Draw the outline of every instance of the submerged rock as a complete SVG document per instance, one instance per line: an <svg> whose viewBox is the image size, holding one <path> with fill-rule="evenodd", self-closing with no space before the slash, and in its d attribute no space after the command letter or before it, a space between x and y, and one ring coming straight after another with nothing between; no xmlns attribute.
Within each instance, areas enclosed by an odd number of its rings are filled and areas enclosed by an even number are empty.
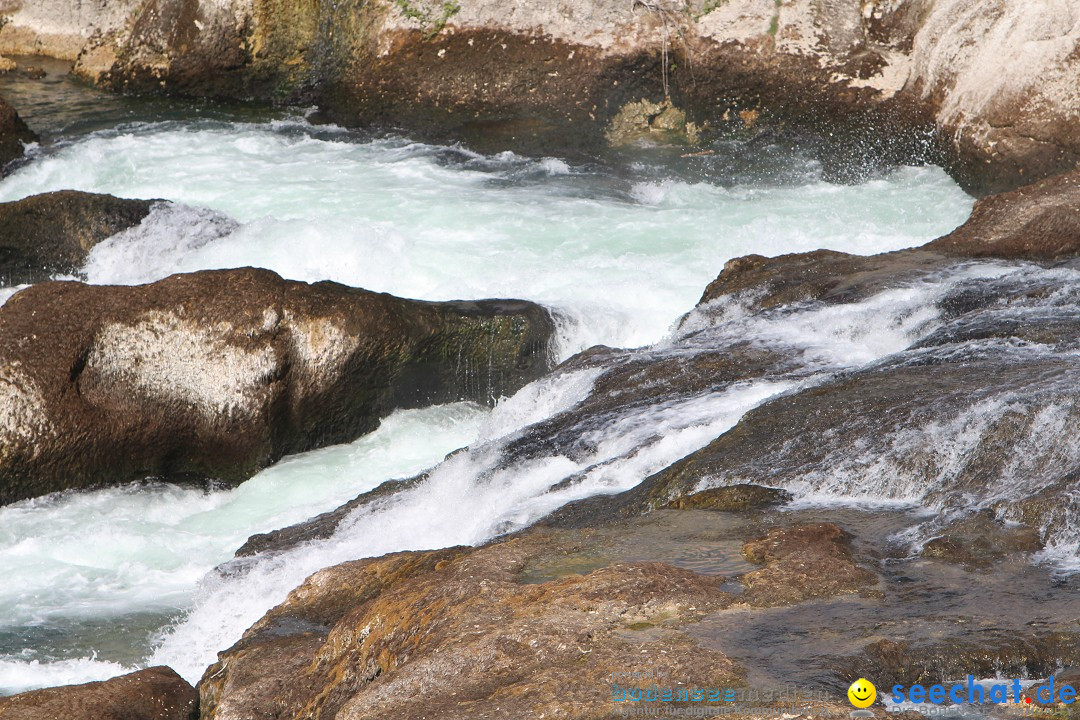
<svg viewBox="0 0 1080 720"><path fill-rule="evenodd" d="M540 532L477 549L456 548L440 551L402 553L335 566L316 573L247 632L239 643L220 654L199 685L204 720L258 717L258 709L272 707L280 718L318 717L357 720L363 718L606 717L613 707L612 683L635 687L650 684L629 674L664 669L675 687L716 687L741 681L741 671L722 654L698 647L680 631L682 625L730 603L730 596L718 589L721 581L659 563L612 564L584 575L570 575L542 583L520 584L516 576L531 560L560 552L560 544Z"/></svg>
<svg viewBox="0 0 1080 720"><path fill-rule="evenodd" d="M71 686L55 687L0 698L0 719L9 720L197 720L199 716L198 692L169 667L153 667L106 681Z"/></svg>
<svg viewBox="0 0 1080 720"><path fill-rule="evenodd" d="M837 665L841 676L862 676L881 686L922 684L927 686L973 675L977 678L1060 677L1062 683L1069 676L1060 674L1062 666L1080 664L1080 635L1067 632L1033 632L1015 628L996 630L983 628L980 639L958 640L954 638L946 643L925 642L917 643L880 640L870 644L860 653Z"/></svg>
<svg viewBox="0 0 1080 720"><path fill-rule="evenodd" d="M21 200L0 204L0 282L11 285L36 282L56 274L74 273L83 265L90 250L103 240L140 223L149 213L156 201L123 199L103 194L95 194L68 190L31 196Z"/></svg>
<svg viewBox="0 0 1080 720"><path fill-rule="evenodd" d="M806 600L855 593L875 585L879 580L874 573L856 565L851 548L852 536L831 522L771 530L767 535L747 542L744 547L744 556L750 561L765 566L760 569L745 574L739 578L747 590L739 597L739 601L755 607L770 607L794 604Z"/></svg>
<svg viewBox="0 0 1080 720"><path fill-rule="evenodd" d="M0 168L17 159L23 157L25 150L24 145L36 141L37 137L26 125L13 108L4 99L0 97Z"/></svg>
<svg viewBox="0 0 1080 720"><path fill-rule="evenodd" d="M952 524L940 535L927 542L923 547L921 555L975 567L987 567L996 559L1015 553L1030 553L1042 549L1043 543L1038 530L1019 524L1008 525L996 520L990 512L984 511Z"/></svg>
<svg viewBox="0 0 1080 720"><path fill-rule="evenodd" d="M546 310L531 303L508 300L433 303L402 299L326 282L311 285L284 280L268 270L241 269L176 275L151 285L128 287L91 286L72 282L45 282L15 294L0 310L0 503L57 491L152 477L173 480L239 482L284 455L351 440L376 428L380 418L394 409L465 400L489 404L548 371L553 324Z"/></svg>

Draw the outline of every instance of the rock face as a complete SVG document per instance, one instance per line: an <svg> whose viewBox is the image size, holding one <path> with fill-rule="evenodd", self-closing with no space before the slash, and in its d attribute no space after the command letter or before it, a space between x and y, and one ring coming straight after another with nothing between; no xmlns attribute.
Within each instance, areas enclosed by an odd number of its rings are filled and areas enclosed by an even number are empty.
<svg viewBox="0 0 1080 720"><path fill-rule="evenodd" d="M0 310L0 501L7 502L59 490L152 477L176 480L209 478L237 483L285 454L351 440L377 427L380 417L395 409L462 400L486 403L515 390L548 370L553 323L545 310L529 302L505 301L429 303L396 298L330 283L307 284L285 281L270 271L243 269L176 275L151 285L130 287L89 286L71 282L45 282L14 295Z"/></svg>
<svg viewBox="0 0 1080 720"><path fill-rule="evenodd" d="M933 104L939 128L953 140L960 163L957 171L961 177L970 178L981 192L1005 190L1076 167L1080 157L1080 87L1080 55L1075 51L1080 40L1080 8L1067 2L1011 3L1004 1L934 0L917 9L906 9L908 15L922 14L922 20L911 40L909 91ZM913 3L873 2L874 12Z"/></svg>
<svg viewBox="0 0 1080 720"><path fill-rule="evenodd" d="M721 581L659 563L613 564L585 575L570 575L538 584L521 584L516 577L531 559L560 552L559 544L538 532L477 550L466 548L400 554L348 563L317 572L247 632L242 640L221 655L199 684L204 720L267 718L271 707L276 718L439 718L607 717L614 711L612 673L644 672L661 664L670 674L672 686L717 687L740 680L740 671L722 654L698 647L679 631L683 624L730 603L730 596L718 589ZM630 680L622 684L636 687L650 683Z"/></svg>
<svg viewBox="0 0 1080 720"><path fill-rule="evenodd" d="M113 196L72 191L60 191L30 197L17 201L0 204L0 280L9 285L37 282L57 273L73 273L84 263L90 250L102 240L140 223L149 213L156 201L120 199Z"/></svg>
<svg viewBox="0 0 1080 720"><path fill-rule="evenodd" d="M29 143L37 140L36 134L32 133L16 112L4 99L0 97L0 168L24 155L24 143Z"/></svg>
<svg viewBox="0 0 1080 720"><path fill-rule="evenodd" d="M105 681L74 686L56 687L0 698L0 717L4 720L40 720L51 719L78 720L197 720L199 716L198 695L194 688L168 667L155 667Z"/></svg>
<svg viewBox="0 0 1080 720"><path fill-rule="evenodd" d="M33 50L78 60L79 73L117 88L321 103L346 124L380 123L506 147L538 143L561 148L602 143L610 122L632 104L672 102L670 117L723 130L801 126L838 139L830 150L840 161L857 163L926 155L929 129L939 130L958 178L979 193L1007 189L1074 167L1080 156L1076 45L1080 32L1076 8L1064 1L1017 5L998 0L840 1L789 0L773 3L751 0L627 3L620 0L570 0L542 5L521 0L378 0L299 5L271 0L159 0L88 5L77 0L12 1L11 23L0 32L0 52Z"/></svg>

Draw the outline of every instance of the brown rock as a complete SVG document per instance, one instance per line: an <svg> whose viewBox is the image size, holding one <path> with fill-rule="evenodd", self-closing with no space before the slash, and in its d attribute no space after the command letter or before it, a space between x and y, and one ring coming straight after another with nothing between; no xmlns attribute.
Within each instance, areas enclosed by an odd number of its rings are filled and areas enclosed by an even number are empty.
<svg viewBox="0 0 1080 720"><path fill-rule="evenodd" d="M793 496L785 490L750 484L738 484L709 489L688 495L671 502L668 507L676 509L700 509L722 511L742 511L762 508L790 501Z"/></svg>
<svg viewBox="0 0 1080 720"><path fill-rule="evenodd" d="M90 250L102 240L138 224L146 217L155 201L122 199L107 195L70 191L58 191L29 197L21 200L0 204L0 280L9 285L35 282L58 273L74 273L85 261Z"/></svg>
<svg viewBox="0 0 1080 720"><path fill-rule="evenodd" d="M842 676L861 676L878 685L880 695L882 684L888 687L895 683L928 685L971 675L977 677L1055 677L1056 684L1070 677L1060 671L1062 663L1068 665L1080 662L1080 635L1064 632L1030 632L1019 628L983 629L980 639L952 638L944 642L934 641L915 643L882 640L871 643L860 653L843 663L838 669Z"/></svg>
<svg viewBox="0 0 1080 720"><path fill-rule="evenodd" d="M746 542L743 555L751 562L764 565L762 569L747 573L740 578L746 589L740 600L752 606L765 607L788 605L811 599L854 593L877 583L877 575L856 565L851 548L852 536L834 524L820 523L772 530L765 536Z"/></svg>
<svg viewBox="0 0 1080 720"><path fill-rule="evenodd" d="M1080 253L1080 172L1071 172L1031 184L1013 191L987 197L977 202L969 220L953 232L928 244L923 248L955 257L1017 259L1039 261L1050 261L1075 257Z"/></svg>
<svg viewBox="0 0 1080 720"><path fill-rule="evenodd" d="M431 303L401 299L325 282L312 285L286 281L270 271L243 269L176 275L151 285L128 287L91 286L70 282L45 282L13 295L0 312L0 503L51 492L150 477L177 480L210 478L238 483L285 454L351 440L373 429L391 409L463 400L490 402L547 372L553 323L544 309L519 300Z"/></svg>
<svg viewBox="0 0 1080 720"><path fill-rule="evenodd" d="M78 61L75 71L97 82L130 90L324 104L336 120L352 125L385 124L489 147L570 150L603 144L605 128L628 103L671 101L686 113L685 121L733 132L796 128L811 129L836 177L860 177L860 166L915 159L947 161L956 178L979 194L1005 190L1073 168L1080 159L1075 98L1077 28L1070 14L1048 5L1035 7L969 0L929 0L917 4L879 0L791 1L777 5L757 0L693 0L687 3L626 3L621 0L575 0L557 5L503 1L379 0L300 5L267 0L238 4L230 0L124 0L91 6L76 0L17 2L0 37L0 51L45 53Z"/></svg>
<svg viewBox="0 0 1080 720"><path fill-rule="evenodd" d="M986 567L994 560L1014 553L1039 551L1043 546L1039 532L1033 528L1022 525L1008 526L996 520L991 512L983 511L952 524L942 534L926 543L921 552L925 556L975 567Z"/></svg>
<svg viewBox="0 0 1080 720"><path fill-rule="evenodd" d="M681 624L729 603L729 596L718 589L720 581L658 563L612 565L584 575L573 575L538 584L518 584L516 576L530 560L558 550L546 536L534 533L477 550L455 549L433 553L403 553L328 569L313 576L208 669L200 686L205 720L235 718L430 718L607 717L612 709L611 672L639 672L661 666L670 672L671 685L716 686L739 679L739 671L724 655L697 647L679 631Z"/></svg>
<svg viewBox="0 0 1080 720"><path fill-rule="evenodd" d="M927 248L886 253L870 256L861 256L827 250L784 255L768 258L758 255L749 255L728 261L719 276L708 285L699 301L700 305L728 296L747 300L752 309L766 309L815 300L840 303L857 301L889 286L948 263L942 254Z"/></svg>
<svg viewBox="0 0 1080 720"><path fill-rule="evenodd" d="M105 681L79 685L49 688L7 697L0 697L0 720L196 720L199 716L198 693L169 667L154 667Z"/></svg>
<svg viewBox="0 0 1080 720"><path fill-rule="evenodd" d="M2 98L0 98L0 168L14 160L24 156L24 144L33 142L37 140L36 134L32 133L13 108Z"/></svg>

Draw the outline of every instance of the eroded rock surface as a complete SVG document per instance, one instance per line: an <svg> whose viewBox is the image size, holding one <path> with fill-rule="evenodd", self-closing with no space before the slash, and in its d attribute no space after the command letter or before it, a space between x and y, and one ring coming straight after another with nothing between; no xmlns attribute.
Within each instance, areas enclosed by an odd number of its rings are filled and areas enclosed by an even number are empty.
<svg viewBox="0 0 1080 720"><path fill-rule="evenodd" d="M642 672L661 661L679 685L715 687L737 681L742 673L724 655L698 647L679 631L683 624L730 603L730 596L718 588L722 581L660 563L612 564L584 575L569 575L543 583L521 584L516 577L530 560L560 552L560 544L542 534L531 534L482 548L399 554L329 568L313 575L209 668L199 686L205 719L260 718L264 708L273 707L277 718L448 718L552 716L607 717L612 709L611 672Z"/></svg>
<svg viewBox="0 0 1080 720"><path fill-rule="evenodd" d="M488 404L548 371L553 324L545 309L520 301L426 303L402 299L326 282L312 285L286 281L270 271L241 269L176 275L151 285L127 287L92 286L71 282L44 282L14 295L0 310L0 501L7 502L59 490L151 477L238 482L285 454L347 441L374 429L390 410L465 399Z"/></svg>

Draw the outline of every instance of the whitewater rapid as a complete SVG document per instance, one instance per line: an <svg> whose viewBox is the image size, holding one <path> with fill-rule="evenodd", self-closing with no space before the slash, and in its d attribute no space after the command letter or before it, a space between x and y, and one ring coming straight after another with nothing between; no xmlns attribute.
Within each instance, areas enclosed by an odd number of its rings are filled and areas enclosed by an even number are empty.
<svg viewBox="0 0 1080 720"><path fill-rule="evenodd" d="M296 120L264 124L170 123L140 125L100 132L49 152L0 184L0 202L64 188L141 198L163 198L185 206L161 209L140 226L94 249L84 272L89 282L111 284L145 283L178 272L251 265L271 269L288 278L306 281L330 280L407 297L431 300L521 297L548 305L564 316L563 357L596 343L629 348L659 341L675 318L690 309L727 259L752 253L771 255L824 248L869 254L922 244L966 220L972 202L940 168L904 168L860 185L838 186L820 180L815 162L794 158L781 183L752 180L733 186L674 177L663 168L575 166L554 157L535 161L510 153L484 157L464 150L391 139L358 142L335 128L315 128Z"/></svg>
<svg viewBox="0 0 1080 720"><path fill-rule="evenodd" d="M326 280L430 300L504 296L539 301L555 309L561 328L560 358L599 343L624 348L672 341L672 323L690 308L729 258L752 253L770 255L824 248L870 254L922 244L963 222L973 203L939 168L903 168L853 187L822 182L814 162L795 158L782 176L736 178L671 172L659 163L616 168L502 154L494 157L399 139L363 140L336 128L314 128L299 120L266 123L179 122L136 124L93 134L38 151L34 161L0 183L0 201L63 188L166 200L142 224L95 247L81 275L93 283L141 283L189 270L254 265L300 280ZM0 588L0 692L108 677L148 663L168 663L196 682L207 663L308 574L329 564L390 551L478 542L528 524L567 501L628 488L734 425L747 410L802 381L752 382L640 410L597 432L590 458L543 457L508 469L498 466L504 439L575 404L588 393L596 373L585 371L540 380L490 411L463 404L395 413L374 433L350 444L287 459L235 489L142 485L44 498L0 508L0 573L11 580ZM793 322L753 327L821 357L822 371L868 362L901 349L934 325L933 301L940 289L918 288ZM272 530L330 509L389 478L407 477L437 465L426 483L356 515L333 537L225 576L212 572L251 534ZM546 492L553 483L576 472L585 479L559 492ZM883 318L895 316L894 333L878 333ZM445 454L468 444L470 450L439 464ZM1 302L15 289L0 289Z"/></svg>

